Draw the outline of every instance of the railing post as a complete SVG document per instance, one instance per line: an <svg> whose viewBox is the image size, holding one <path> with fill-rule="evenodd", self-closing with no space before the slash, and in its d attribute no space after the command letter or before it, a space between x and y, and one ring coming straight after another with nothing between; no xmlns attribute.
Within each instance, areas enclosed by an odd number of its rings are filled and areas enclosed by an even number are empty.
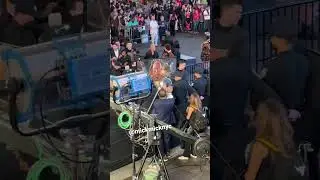
<svg viewBox="0 0 320 180"><path fill-rule="evenodd" d="M249 12L243 14L242 19L240 25L249 31L249 59L253 68L259 71L261 67L267 61L271 59L274 55L272 50L270 41L267 38L266 29L272 22L276 18L280 16L287 16L296 22L298 26L296 33L300 42L307 48L317 49L320 48L320 43L318 35L320 31L320 19L319 15L320 3L318 0L310 0L302 2L292 2L285 5L280 6L267 9L258 10ZM300 31L303 29L310 29L308 31ZM315 23L319 23L317 27L315 27ZM305 26L304 28L301 27Z"/></svg>

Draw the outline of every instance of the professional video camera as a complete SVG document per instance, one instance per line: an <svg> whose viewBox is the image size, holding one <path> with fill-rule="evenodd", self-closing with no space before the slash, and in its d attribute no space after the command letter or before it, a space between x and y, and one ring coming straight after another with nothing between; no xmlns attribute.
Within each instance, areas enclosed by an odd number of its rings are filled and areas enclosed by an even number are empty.
<svg viewBox="0 0 320 180"><path fill-rule="evenodd" d="M127 74L120 76L110 76L110 80L112 84L112 90L114 90L114 93L113 98L116 103L125 103L131 101L136 100L147 97L150 95L151 91L151 87L152 83L150 78L147 73L141 72L137 72L139 73L133 73Z"/></svg>
<svg viewBox="0 0 320 180"><path fill-rule="evenodd" d="M8 74L8 78L1 84L0 91L9 93L9 111L10 123L13 130L24 136L34 136L33 138L42 142L43 147L49 145L52 150L47 155L52 157L52 153L58 154L61 158L69 163L86 163L90 164L89 170L75 176L80 176L92 179L94 174L97 174L96 167L99 163L99 158L96 154L101 152L100 148L105 145L97 141L104 137L109 113L108 108L107 94L108 84L107 80L108 74L108 55L106 49L107 43L105 39L105 33L104 31L56 40L52 42L40 44L28 47L4 50L1 54L1 59L7 66ZM72 166L75 170L79 170L79 166ZM83 154L79 155L79 151L86 151ZM73 176L71 179L80 179ZM34 135L42 135L39 138ZM66 150L61 150L63 146Z"/></svg>

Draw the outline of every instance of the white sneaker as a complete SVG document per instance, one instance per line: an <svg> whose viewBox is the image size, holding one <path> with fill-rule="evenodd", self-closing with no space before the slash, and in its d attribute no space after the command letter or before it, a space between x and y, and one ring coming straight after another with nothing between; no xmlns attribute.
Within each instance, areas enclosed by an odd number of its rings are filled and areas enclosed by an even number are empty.
<svg viewBox="0 0 320 180"><path fill-rule="evenodd" d="M198 157L192 154L190 154L190 157L195 158L196 158Z"/></svg>
<svg viewBox="0 0 320 180"><path fill-rule="evenodd" d="M177 158L180 160L188 160L190 158L185 156L181 156Z"/></svg>

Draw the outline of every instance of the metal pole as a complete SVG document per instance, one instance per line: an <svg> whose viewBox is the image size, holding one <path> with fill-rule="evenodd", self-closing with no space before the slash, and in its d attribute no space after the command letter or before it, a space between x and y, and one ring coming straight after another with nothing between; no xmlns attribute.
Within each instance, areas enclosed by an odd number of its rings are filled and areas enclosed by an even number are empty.
<svg viewBox="0 0 320 180"><path fill-rule="evenodd" d="M147 114L149 114L155 100L161 88L158 88L158 89L149 107L147 111Z"/></svg>
<svg viewBox="0 0 320 180"><path fill-rule="evenodd" d="M133 169L132 176L132 180L136 180L137 178L136 177L136 173L135 158L135 149L134 136L134 132L131 136L132 146L132 157Z"/></svg>
<svg viewBox="0 0 320 180"><path fill-rule="evenodd" d="M76 144L73 145L75 146L72 150L72 158L70 159L74 160L78 160L79 158L79 156L77 146ZM77 180L78 180L78 164L75 162L73 162L73 174L74 178L72 179Z"/></svg>

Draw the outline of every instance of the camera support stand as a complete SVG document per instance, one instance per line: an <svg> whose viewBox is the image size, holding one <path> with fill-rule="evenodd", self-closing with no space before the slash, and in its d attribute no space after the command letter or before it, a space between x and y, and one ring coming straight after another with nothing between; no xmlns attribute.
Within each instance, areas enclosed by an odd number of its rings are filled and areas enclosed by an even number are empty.
<svg viewBox="0 0 320 180"><path fill-rule="evenodd" d="M139 178L141 174L145 163L150 150L153 150L153 155L156 160L158 154L158 158L160 158L160 166L162 166L164 172L165 178L166 180L170 180L167 169L166 168L165 161L164 163L163 157L160 150L159 145L159 138L155 135L153 140L154 141L149 144L142 160L142 163L137 174L136 178L139 179Z"/></svg>
<svg viewBox="0 0 320 180"><path fill-rule="evenodd" d="M164 172L165 178L166 180L170 180L163 157L160 150L160 133L158 136L158 133L153 131L149 131L151 132L147 132L148 140L148 145L145 153L142 160L142 163L137 173L136 172L135 162L134 145L135 145L133 142L133 156L132 154L133 162L133 175L132 179L135 180L139 180L148 155L150 151L153 151L153 158L157 161L158 157L160 160L160 171L163 170ZM154 119L150 119L149 124L150 127L155 127L156 125L155 121ZM134 136L133 134L132 137Z"/></svg>

